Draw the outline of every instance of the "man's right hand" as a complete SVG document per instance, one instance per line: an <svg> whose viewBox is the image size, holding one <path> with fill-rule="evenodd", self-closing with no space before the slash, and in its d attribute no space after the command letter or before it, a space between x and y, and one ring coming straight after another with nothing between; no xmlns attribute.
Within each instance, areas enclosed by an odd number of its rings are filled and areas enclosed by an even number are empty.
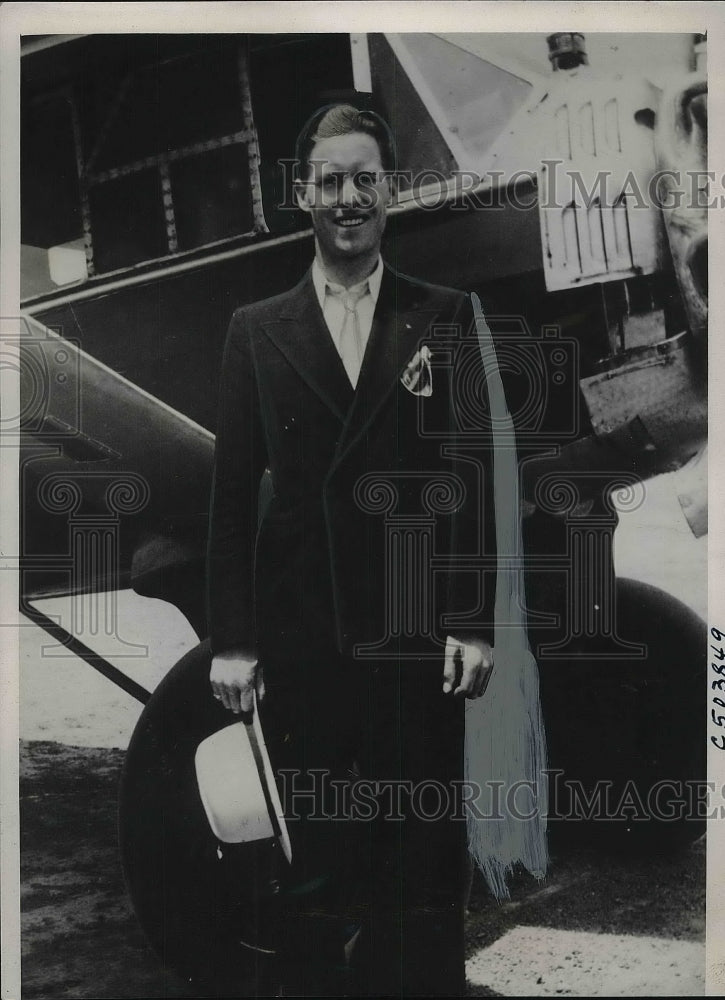
<svg viewBox="0 0 725 1000"><path fill-rule="evenodd" d="M242 712L249 713L254 709L254 691L257 678L257 659L239 651L230 650L213 656L210 674L210 681L214 697L222 702L225 708L237 714ZM260 675L258 695L260 699L264 696L263 682Z"/></svg>

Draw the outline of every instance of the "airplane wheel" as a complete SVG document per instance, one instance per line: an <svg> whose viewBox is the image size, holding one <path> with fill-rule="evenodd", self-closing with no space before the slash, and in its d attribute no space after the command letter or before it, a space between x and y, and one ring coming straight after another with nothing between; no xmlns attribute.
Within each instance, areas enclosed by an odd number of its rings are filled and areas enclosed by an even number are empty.
<svg viewBox="0 0 725 1000"><path fill-rule="evenodd" d="M120 791L119 831L123 871L136 914L149 940L167 966L194 984L196 996L254 996L271 962L278 848L273 840L244 845L219 845L209 826L197 789L194 761L197 745L206 737L231 723L233 717L212 698L208 680L211 657L207 640L185 655L158 686L139 719L126 756Z"/></svg>
<svg viewBox="0 0 725 1000"><path fill-rule="evenodd" d="M706 778L706 692L707 650L706 625L687 606L654 586L627 579L617 580L617 632L622 639L646 645L644 660L588 660L584 649L580 660L549 660L539 656L542 704L547 733L550 767L564 772L551 778L550 834L553 842L575 840L613 849L657 851L685 846L705 831L705 813L702 786Z"/></svg>

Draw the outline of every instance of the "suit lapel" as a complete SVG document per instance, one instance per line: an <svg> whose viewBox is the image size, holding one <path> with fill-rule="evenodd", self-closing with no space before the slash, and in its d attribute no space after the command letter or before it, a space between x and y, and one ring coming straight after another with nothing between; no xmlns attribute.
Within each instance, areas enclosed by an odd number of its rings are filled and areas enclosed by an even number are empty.
<svg viewBox="0 0 725 1000"><path fill-rule="evenodd" d="M417 304L416 286L401 278L386 266L375 311L373 322L357 385L334 459L339 462L365 431L397 383L436 314L436 310L419 308Z"/></svg>
<svg viewBox="0 0 725 1000"><path fill-rule="evenodd" d="M346 419L353 396L353 390L344 367L327 328L315 291L309 270L298 286L291 291L278 319L263 323L262 328L301 376L342 422Z"/></svg>

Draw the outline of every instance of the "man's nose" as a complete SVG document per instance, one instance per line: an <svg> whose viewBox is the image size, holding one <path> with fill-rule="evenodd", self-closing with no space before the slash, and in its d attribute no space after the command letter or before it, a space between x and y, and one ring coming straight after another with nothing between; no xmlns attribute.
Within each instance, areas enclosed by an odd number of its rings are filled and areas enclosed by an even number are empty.
<svg viewBox="0 0 725 1000"><path fill-rule="evenodd" d="M361 192L357 182L357 178L353 175L346 175L343 180L340 195L340 203L346 207L353 207L359 205Z"/></svg>

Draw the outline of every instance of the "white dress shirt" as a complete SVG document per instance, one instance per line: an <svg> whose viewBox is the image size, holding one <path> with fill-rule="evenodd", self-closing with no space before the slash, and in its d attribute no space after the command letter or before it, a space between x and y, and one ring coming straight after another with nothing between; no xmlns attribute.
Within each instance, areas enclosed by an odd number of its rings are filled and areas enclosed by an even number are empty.
<svg viewBox="0 0 725 1000"><path fill-rule="evenodd" d="M346 321L346 309L340 298L330 294L329 286L334 284L328 280L319 261L316 257L312 266L312 278L315 290L327 327L337 351L342 356L340 336ZM358 300L356 306L361 358L364 353L371 331L374 313L379 295L383 272L383 262L380 256L375 269L365 281L350 291L367 284L367 289Z"/></svg>

